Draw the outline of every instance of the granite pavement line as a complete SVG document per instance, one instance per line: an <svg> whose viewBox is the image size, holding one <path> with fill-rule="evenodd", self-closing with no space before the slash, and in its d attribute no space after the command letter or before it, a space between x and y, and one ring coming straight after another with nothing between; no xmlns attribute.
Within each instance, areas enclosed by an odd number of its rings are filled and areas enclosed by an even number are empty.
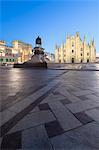
<svg viewBox="0 0 99 150"><path fill-rule="evenodd" d="M57 83L54 83L54 85L50 85L49 83L49 88L46 93L42 94L41 95L41 96L37 98L34 102L29 105L24 109L20 112L18 113L4 124L0 127L0 137L4 136L10 129L18 123L18 121L19 121L25 116L32 110L42 101L44 100L42 99L44 99L57 87L59 87L57 86L61 84L59 82L55 82Z"/></svg>
<svg viewBox="0 0 99 150"><path fill-rule="evenodd" d="M32 94L35 93L36 91L44 87L44 86L47 86L47 84L49 84L51 81L55 80L56 78L58 78L63 75L69 71L64 71L64 72L62 72L61 74L57 75L55 77L53 77L51 79L49 79L43 85L38 86L38 87L32 90L30 89L29 92L26 95L25 94L22 97L20 92L20 95L17 94L11 97L11 96L4 100L6 101L6 105L5 104L0 107L0 111L3 111L3 110L7 109L12 106L16 103L22 100L23 99L31 95ZM14 99L14 103L12 102L12 103L7 103L8 99L11 99L11 98ZM19 96L21 96L21 98ZM17 96L18 95L18 96Z"/></svg>
<svg viewBox="0 0 99 150"><path fill-rule="evenodd" d="M12 96L14 100L14 104L13 102L11 103L6 103L6 106L5 104L3 105L2 106L0 109L1 112L7 109L12 106L16 103L29 96L34 93L38 90L39 90L48 84L43 84L45 85L42 85L36 88L31 91L26 95L24 93L23 97L19 98L19 96L22 96L20 95L19 94L18 98L15 97L17 97L17 93L15 96ZM8 98L4 101L8 101L9 97ZM10 98L11 98L11 97L10 96Z"/></svg>

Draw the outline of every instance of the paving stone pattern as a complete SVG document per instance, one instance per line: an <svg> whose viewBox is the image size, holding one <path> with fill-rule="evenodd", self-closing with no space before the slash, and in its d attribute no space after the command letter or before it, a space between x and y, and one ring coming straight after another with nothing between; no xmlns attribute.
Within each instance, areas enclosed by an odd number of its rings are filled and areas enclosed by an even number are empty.
<svg viewBox="0 0 99 150"><path fill-rule="evenodd" d="M2 78L0 85L2 85L1 89L2 93L0 104L2 104L2 109L0 109L0 123L1 129L0 146L2 150L6 150L20 149L27 150L31 149L36 150L99 150L99 71L77 71L55 70L34 70L10 69L8 70L2 70L1 78ZM9 75L7 80L5 73Z"/></svg>

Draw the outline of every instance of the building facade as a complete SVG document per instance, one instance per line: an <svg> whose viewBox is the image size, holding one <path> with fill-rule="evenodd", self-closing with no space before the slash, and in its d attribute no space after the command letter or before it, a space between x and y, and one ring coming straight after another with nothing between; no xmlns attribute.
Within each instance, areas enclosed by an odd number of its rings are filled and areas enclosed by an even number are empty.
<svg viewBox="0 0 99 150"><path fill-rule="evenodd" d="M66 40L67 41L60 46L62 47L58 47L56 44L55 51L55 62L58 63L82 63L95 62L96 56L96 50L94 42L94 40L91 40L89 45L89 42L87 45L86 38L84 35L84 40L82 41L78 32L77 31L75 36L67 36Z"/></svg>
<svg viewBox="0 0 99 150"><path fill-rule="evenodd" d="M12 42L13 48L16 53L17 57L17 63L23 63L27 61L31 58L32 54L32 45L28 44L18 40L16 40Z"/></svg>
<svg viewBox="0 0 99 150"><path fill-rule="evenodd" d="M0 41L0 65L7 64L14 64L16 61L16 56L14 52L13 47L9 46L7 46L6 42L1 40Z"/></svg>

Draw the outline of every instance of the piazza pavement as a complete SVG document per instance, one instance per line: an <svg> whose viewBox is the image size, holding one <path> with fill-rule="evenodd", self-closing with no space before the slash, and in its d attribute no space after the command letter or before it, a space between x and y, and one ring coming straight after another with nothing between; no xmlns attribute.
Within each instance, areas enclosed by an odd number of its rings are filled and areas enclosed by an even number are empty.
<svg viewBox="0 0 99 150"><path fill-rule="evenodd" d="M65 68L67 67L53 68L49 67L49 69L30 69L8 68L1 68L0 71L0 134L0 146L2 150L36 150L99 150L99 64L89 64L87 65L80 65L75 68L71 69Z"/></svg>

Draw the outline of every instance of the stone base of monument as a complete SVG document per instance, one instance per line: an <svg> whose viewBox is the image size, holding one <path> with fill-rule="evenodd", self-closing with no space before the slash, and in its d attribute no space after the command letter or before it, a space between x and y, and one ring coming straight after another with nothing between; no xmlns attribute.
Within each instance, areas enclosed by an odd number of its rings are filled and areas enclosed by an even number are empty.
<svg viewBox="0 0 99 150"><path fill-rule="evenodd" d="M47 68L47 64L44 60L44 56L43 58L42 55L33 55L31 59L31 60L28 61L23 63L24 64L14 64L14 68Z"/></svg>
<svg viewBox="0 0 99 150"><path fill-rule="evenodd" d="M47 63L45 62L41 63L28 63L18 64L14 64L14 66L12 67L17 68L47 68Z"/></svg>
<svg viewBox="0 0 99 150"><path fill-rule="evenodd" d="M14 64L14 68L47 68L47 64L44 56L44 48L42 48L42 44L41 39L38 35L38 39L37 37L35 44L37 45L33 48L32 52L33 50L34 54L31 58L31 60L27 60L29 61L22 63L24 64Z"/></svg>

